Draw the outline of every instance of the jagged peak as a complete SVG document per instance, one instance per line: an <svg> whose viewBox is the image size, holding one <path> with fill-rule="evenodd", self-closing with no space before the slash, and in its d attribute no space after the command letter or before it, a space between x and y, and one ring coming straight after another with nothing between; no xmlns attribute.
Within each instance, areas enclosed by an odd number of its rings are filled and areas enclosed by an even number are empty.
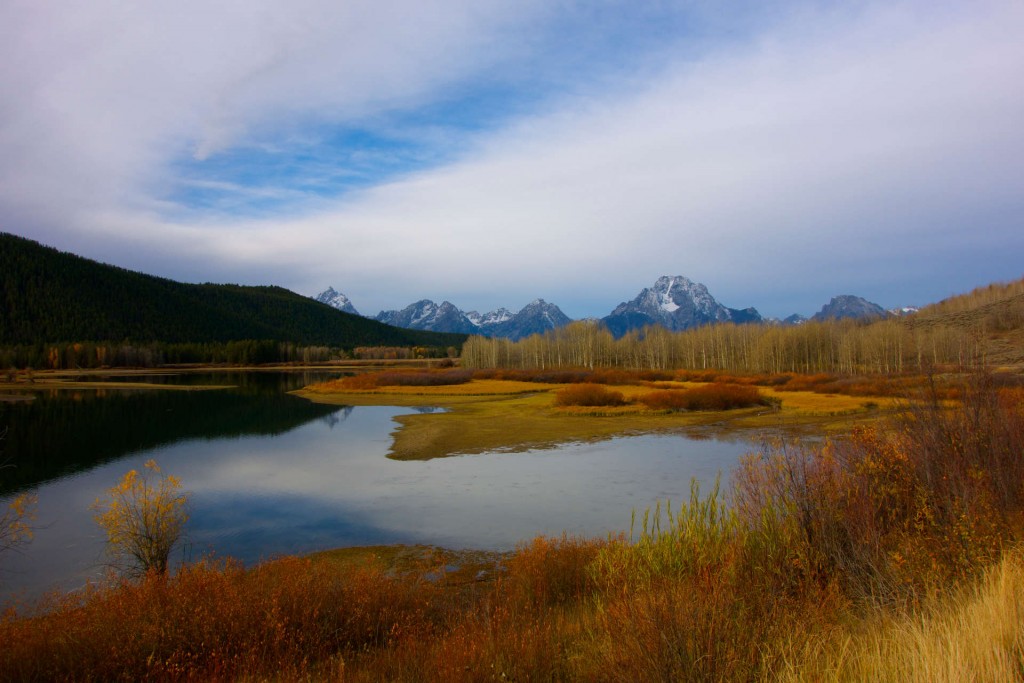
<svg viewBox="0 0 1024 683"><path fill-rule="evenodd" d="M347 296L334 289L332 285L313 298L318 302L323 303L341 311L358 315L358 313Z"/></svg>

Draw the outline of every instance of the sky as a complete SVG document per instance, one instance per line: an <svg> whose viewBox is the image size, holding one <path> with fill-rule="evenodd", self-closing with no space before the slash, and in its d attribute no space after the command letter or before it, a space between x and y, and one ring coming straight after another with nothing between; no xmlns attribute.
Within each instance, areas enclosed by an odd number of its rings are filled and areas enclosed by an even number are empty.
<svg viewBox="0 0 1024 683"><path fill-rule="evenodd" d="M925 304L984 285L1024 277L1024 3L1020 0L759 2L640 0L248 0L242 1L0 0L0 229L103 262L180 281L279 285L311 297L332 285L369 316L427 298L482 312L545 298L574 318L602 317L663 275L686 275L733 309L755 306L765 317L815 313L835 294L856 294L887 307Z"/></svg>

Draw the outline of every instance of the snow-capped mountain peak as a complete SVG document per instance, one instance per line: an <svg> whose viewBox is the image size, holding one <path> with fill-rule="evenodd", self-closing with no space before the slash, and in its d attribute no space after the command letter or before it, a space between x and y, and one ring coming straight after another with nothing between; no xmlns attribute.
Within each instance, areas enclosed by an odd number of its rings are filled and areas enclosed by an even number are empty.
<svg viewBox="0 0 1024 683"><path fill-rule="evenodd" d="M653 324L659 324L671 330L680 330L716 322L753 322L761 320L761 316L752 308L742 310L730 309L717 302L704 285L680 275L659 277L652 287L643 289L632 301L620 303L604 321L613 334L621 335L632 329L636 329Z"/></svg>
<svg viewBox="0 0 1024 683"><path fill-rule="evenodd" d="M542 299L536 299L516 314L503 307L482 315L476 311L464 312L446 301L439 305L425 298L400 311L383 311L375 317L378 321L401 327L442 332L453 332L507 338L514 340L569 324L571 320L556 305L547 303Z"/></svg>
<svg viewBox="0 0 1024 683"><path fill-rule="evenodd" d="M470 334L476 332L476 326L467 318L465 314L448 301L444 301L439 305L428 299L423 299L412 304L400 311L382 311L374 318L381 322L403 328L444 332Z"/></svg>
<svg viewBox="0 0 1024 683"><path fill-rule="evenodd" d="M343 294L336 291L332 286L327 289L316 296L315 300L347 313L359 315L358 311L354 307L349 299Z"/></svg>
<svg viewBox="0 0 1024 683"><path fill-rule="evenodd" d="M512 318L514 314L506 308L502 307L498 309L481 315L476 311L472 311L465 313L466 317L478 327L485 327L502 323Z"/></svg>

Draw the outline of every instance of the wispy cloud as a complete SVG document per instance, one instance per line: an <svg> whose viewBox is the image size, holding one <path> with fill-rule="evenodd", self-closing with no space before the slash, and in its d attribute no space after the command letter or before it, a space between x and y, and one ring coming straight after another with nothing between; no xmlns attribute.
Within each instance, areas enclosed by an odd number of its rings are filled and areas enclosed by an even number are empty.
<svg viewBox="0 0 1024 683"><path fill-rule="evenodd" d="M857 293L887 305L930 301L985 282L1021 276L1024 157L1024 91L1017 84L1024 67L1024 9L1018 2L796 4L774 9L695 3L670 10L605 3L396 3L247 3L242 7L99 5L85 9L9 5L0 18L15 39L0 51L0 218L5 228L135 268L188 279L279 283L310 294L330 283L346 292L363 312L398 307L423 296L450 300L465 308L515 307L541 295L574 315L600 315L662 274L687 274L731 306L757 305L764 313L812 312L835 293Z"/></svg>

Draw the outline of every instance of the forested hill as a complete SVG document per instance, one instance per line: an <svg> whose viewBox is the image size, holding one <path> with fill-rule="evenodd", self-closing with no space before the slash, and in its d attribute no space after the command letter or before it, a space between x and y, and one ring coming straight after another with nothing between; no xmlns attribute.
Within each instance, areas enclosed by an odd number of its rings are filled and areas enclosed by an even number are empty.
<svg viewBox="0 0 1024 683"><path fill-rule="evenodd" d="M0 233L0 345L87 341L116 341L184 343L224 342L251 339L351 348L358 346L461 346L466 335L434 333L401 329L337 310L283 288L181 283L102 264L6 233Z"/></svg>

